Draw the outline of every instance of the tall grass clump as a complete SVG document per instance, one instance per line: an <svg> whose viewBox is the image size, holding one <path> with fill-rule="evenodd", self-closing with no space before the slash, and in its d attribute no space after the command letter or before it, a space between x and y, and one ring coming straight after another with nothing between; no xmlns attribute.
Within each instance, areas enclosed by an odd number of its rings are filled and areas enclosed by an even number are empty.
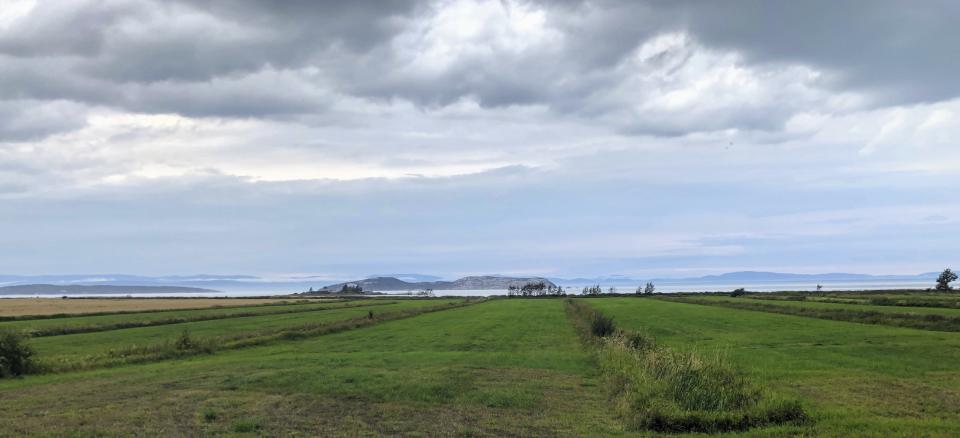
<svg viewBox="0 0 960 438"><path fill-rule="evenodd" d="M598 336L593 331L594 323L604 318L602 314L584 303L568 299L566 309L582 338L594 348L599 370L606 380L615 409L629 428L665 432L718 432L744 430L754 427L788 423L797 424L807 421L808 417L798 402L778 399L746 378L719 355L705 358L695 353L678 351L658 344L647 333L627 331L614 327L604 336Z"/></svg>
<svg viewBox="0 0 960 438"><path fill-rule="evenodd" d="M32 373L37 371L38 367L34 359L34 351L26 342L24 337L20 333L12 331L4 331L0 333L0 378L18 377L23 375Z"/></svg>

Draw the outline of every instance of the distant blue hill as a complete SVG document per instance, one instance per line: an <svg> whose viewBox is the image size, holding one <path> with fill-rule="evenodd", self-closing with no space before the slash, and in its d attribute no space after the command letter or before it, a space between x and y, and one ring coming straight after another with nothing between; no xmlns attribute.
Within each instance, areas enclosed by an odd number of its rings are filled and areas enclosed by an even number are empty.
<svg viewBox="0 0 960 438"><path fill-rule="evenodd" d="M143 276L120 274L79 274L77 275L35 275L31 276L13 275L0 275L0 286L12 286L42 284L62 286L153 286L198 288L225 291L234 291L276 293L291 293L318 287L331 282L330 278L307 277L276 279L271 279L247 275L211 275L207 274L168 276Z"/></svg>
<svg viewBox="0 0 960 438"><path fill-rule="evenodd" d="M728 282L732 281L751 282L803 281L871 281L894 280L927 280L934 281L939 273L925 273L913 275L877 275L845 273L799 274L755 271L742 271L715 275L710 275L698 277L678 279L661 279L660 282Z"/></svg>
<svg viewBox="0 0 960 438"><path fill-rule="evenodd" d="M722 274L680 278L663 278L645 279L622 276L589 277L567 278L551 278L552 281L562 284L586 284L623 285L638 284L648 281L665 284L678 283L741 283L807 281L813 282L820 281L826 282L832 281L934 281L940 273L936 272L930 272L913 275L873 275L865 274L843 273L801 274L755 271L741 271Z"/></svg>
<svg viewBox="0 0 960 438"><path fill-rule="evenodd" d="M34 285L41 284L60 286L86 285L107 286L154 286L200 288L231 292L282 294L319 289L329 284L351 280L314 276L306 276L287 278L267 278L248 275L216 275L208 274L161 276L145 276L122 274L77 274L73 275L0 275L0 286ZM599 284L605 286L635 286L651 280L657 285L684 284L690 285L703 284L742 284L746 286L759 283L799 282L864 281L925 281L934 282L940 272L930 272L913 275L873 275L849 273L800 274L756 271L742 271L722 274L683 278L636 278L620 275L568 278L548 278L554 283L564 285L578 285ZM406 283L435 283L440 285L452 282L439 281L442 277L413 273L377 275L371 277L391 277ZM504 276L489 276L495 278Z"/></svg>
<svg viewBox="0 0 960 438"><path fill-rule="evenodd" d="M167 294L171 295L197 293L214 293L219 291L209 289L178 286L131 286L109 285L62 285L40 284L27 284L23 285L0 286L0 296L7 295L86 295L90 294L105 295Z"/></svg>

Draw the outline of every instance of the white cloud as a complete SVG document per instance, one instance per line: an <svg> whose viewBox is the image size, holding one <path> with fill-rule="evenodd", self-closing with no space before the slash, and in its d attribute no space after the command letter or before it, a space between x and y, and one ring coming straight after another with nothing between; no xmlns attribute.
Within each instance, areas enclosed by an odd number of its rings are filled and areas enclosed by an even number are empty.
<svg viewBox="0 0 960 438"><path fill-rule="evenodd" d="M813 6L790 5L797 22L783 21L783 32L760 39L756 23L711 6L607 1L580 3L446 1L375 4L362 2L286 3L266 8L257 2L115 0L107 2L13 2L0 10L0 199L1 245L22 249L0 261L18 269L100 270L163 271L232 269L265 272L427 271L436 272L554 272L593 273L703 270L765 266L842 267L895 266L889 258L905 249L914 251L909 266L950 261L950 253L928 249L932 235L956 226L948 189L960 185L960 103L954 83L935 74L950 64L936 48L913 42L898 53L870 28L826 26L835 47L795 38ZM147 247L141 266L115 255ZM910 69L892 68L886 58L911 59ZM883 3L875 13L896 16L896 5ZM843 33L869 50L850 51ZM177 255L191 252L199 258L181 262ZM958 239L944 232L948 247Z"/></svg>

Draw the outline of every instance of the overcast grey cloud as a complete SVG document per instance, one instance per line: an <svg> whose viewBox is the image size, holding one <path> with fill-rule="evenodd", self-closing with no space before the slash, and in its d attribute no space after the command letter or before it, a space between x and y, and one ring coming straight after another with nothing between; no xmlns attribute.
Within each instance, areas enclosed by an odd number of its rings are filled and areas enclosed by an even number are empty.
<svg viewBox="0 0 960 438"><path fill-rule="evenodd" d="M959 37L960 7L951 2L853 2L521 1L424 0L373 2L161 0L57 1L9 0L0 11L0 245L18 250L0 255L0 265L24 273L116 271L169 274L207 271L363 273L405 271L443 274L513 272L572 275L695 272L746 269L895 271L934 270L958 260L936 246L957 246L955 210L950 194L960 181L960 86L953 77L960 66L950 50Z"/></svg>

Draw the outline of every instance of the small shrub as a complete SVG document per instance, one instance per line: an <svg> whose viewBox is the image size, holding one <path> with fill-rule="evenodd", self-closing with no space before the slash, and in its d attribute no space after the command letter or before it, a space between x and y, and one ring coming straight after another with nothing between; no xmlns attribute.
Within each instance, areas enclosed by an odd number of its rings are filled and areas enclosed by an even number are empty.
<svg viewBox="0 0 960 438"><path fill-rule="evenodd" d="M259 429L260 425L256 422L251 420L240 420L233 423L233 428L234 432L242 433L246 433L253 432Z"/></svg>
<svg viewBox="0 0 960 438"><path fill-rule="evenodd" d="M609 317L597 312L592 315L590 328L593 336L601 338L609 336L615 332L615 325L612 317Z"/></svg>
<svg viewBox="0 0 960 438"><path fill-rule="evenodd" d="M180 351L188 351L196 349L199 347L198 343L191 338L188 331L184 330L175 342L175 348Z"/></svg>
<svg viewBox="0 0 960 438"><path fill-rule="evenodd" d="M645 352L654 349L656 346L654 339L645 333L637 332L622 332L623 340L630 349L641 352Z"/></svg>
<svg viewBox="0 0 960 438"><path fill-rule="evenodd" d="M219 418L219 414L215 411L211 410L206 410L203 414L203 418L205 421L210 422L217 420Z"/></svg>
<svg viewBox="0 0 960 438"><path fill-rule="evenodd" d="M731 292L730 296L733 297L738 297L742 296L746 294L746 292L744 288L738 288Z"/></svg>
<svg viewBox="0 0 960 438"><path fill-rule="evenodd" d="M30 373L36 370L36 366L33 358L34 352L32 348L26 344L23 336L17 332L9 331L0 332L0 378L9 377L15 377Z"/></svg>

